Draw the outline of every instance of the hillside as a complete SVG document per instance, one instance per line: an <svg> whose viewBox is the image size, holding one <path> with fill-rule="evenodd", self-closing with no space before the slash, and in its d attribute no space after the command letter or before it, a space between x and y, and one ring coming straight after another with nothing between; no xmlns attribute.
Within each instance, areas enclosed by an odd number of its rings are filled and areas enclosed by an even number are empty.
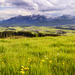
<svg viewBox="0 0 75 75"><path fill-rule="evenodd" d="M57 29L52 27L46 27L42 26L38 27L36 26L32 26L30 27L0 27L0 38L6 38L11 37L9 38L16 37L21 37L19 36L24 37L40 37L51 36L55 36L53 37L57 36L60 36L65 35L69 32L61 29Z"/></svg>

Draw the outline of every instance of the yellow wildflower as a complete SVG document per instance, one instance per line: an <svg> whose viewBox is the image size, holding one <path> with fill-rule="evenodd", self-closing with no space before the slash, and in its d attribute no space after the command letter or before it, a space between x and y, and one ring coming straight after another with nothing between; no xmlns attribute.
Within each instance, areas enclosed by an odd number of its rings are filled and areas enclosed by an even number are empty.
<svg viewBox="0 0 75 75"><path fill-rule="evenodd" d="M25 67L24 70L27 71L29 70L29 67Z"/></svg>
<svg viewBox="0 0 75 75"><path fill-rule="evenodd" d="M63 64L64 66L64 61Z"/></svg>
<svg viewBox="0 0 75 75"><path fill-rule="evenodd" d="M22 74L26 73L24 71L20 71L21 75Z"/></svg>
<svg viewBox="0 0 75 75"><path fill-rule="evenodd" d="M49 63L52 63L52 60L50 60Z"/></svg>
<svg viewBox="0 0 75 75"><path fill-rule="evenodd" d="M22 67L21 71L25 70L23 69Z"/></svg>
<svg viewBox="0 0 75 75"><path fill-rule="evenodd" d="M44 58L42 61L41 59L41 62L45 62Z"/></svg>
<svg viewBox="0 0 75 75"><path fill-rule="evenodd" d="M24 69L24 66L21 66L22 69Z"/></svg>

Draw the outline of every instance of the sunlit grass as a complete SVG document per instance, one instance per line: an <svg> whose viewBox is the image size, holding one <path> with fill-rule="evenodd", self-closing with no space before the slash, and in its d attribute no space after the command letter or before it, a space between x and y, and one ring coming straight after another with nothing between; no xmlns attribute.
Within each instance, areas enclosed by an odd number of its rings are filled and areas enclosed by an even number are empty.
<svg viewBox="0 0 75 75"><path fill-rule="evenodd" d="M12 39L6 38L8 39L0 39L0 75L75 75L75 36L74 34L70 36L66 36L50 37L42 37L28 38Z"/></svg>

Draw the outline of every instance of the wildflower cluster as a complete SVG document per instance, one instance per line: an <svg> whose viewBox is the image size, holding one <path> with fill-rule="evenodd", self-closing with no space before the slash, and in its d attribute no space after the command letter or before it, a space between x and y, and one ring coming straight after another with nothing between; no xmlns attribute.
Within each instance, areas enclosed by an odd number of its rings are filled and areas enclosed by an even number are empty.
<svg viewBox="0 0 75 75"><path fill-rule="evenodd" d="M29 71L29 67L27 67L21 66L21 70L20 73L23 74L27 71Z"/></svg>
<svg viewBox="0 0 75 75"><path fill-rule="evenodd" d="M58 61L50 59L46 56L44 56L46 57L39 60L37 58L38 62L34 62L34 60L30 58L28 58L27 63L28 67L21 66L21 68L20 73L23 74L26 72L29 72L30 74L32 67L31 67L34 63L36 67L36 65L38 65L43 67L45 64L49 66L50 64L50 66ZM63 65L66 63L62 62ZM38 64L39 61L40 64Z"/></svg>

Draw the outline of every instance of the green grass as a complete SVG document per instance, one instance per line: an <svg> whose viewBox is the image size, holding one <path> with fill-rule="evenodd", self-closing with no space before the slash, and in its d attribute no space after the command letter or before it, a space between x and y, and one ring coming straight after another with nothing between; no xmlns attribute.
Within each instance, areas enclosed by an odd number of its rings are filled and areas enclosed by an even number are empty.
<svg viewBox="0 0 75 75"><path fill-rule="evenodd" d="M0 75L75 75L75 36L74 34L70 36L66 36L52 37L44 37L28 38L12 39L6 38L8 39L0 39Z"/></svg>

